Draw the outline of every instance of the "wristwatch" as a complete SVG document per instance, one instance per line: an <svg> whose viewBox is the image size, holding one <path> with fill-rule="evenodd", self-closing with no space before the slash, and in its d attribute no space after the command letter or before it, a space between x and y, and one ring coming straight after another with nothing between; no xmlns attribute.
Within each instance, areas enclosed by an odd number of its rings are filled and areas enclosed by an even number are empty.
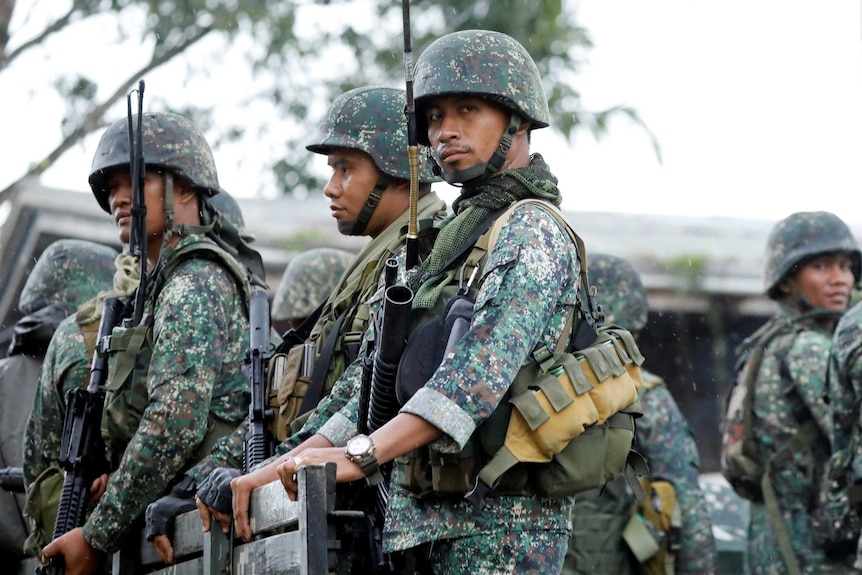
<svg viewBox="0 0 862 575"><path fill-rule="evenodd" d="M372 439L368 435L359 434L350 439L345 446L345 455L351 461L359 465L371 485L375 485L382 481L382 476L377 459L374 454L375 446Z"/></svg>

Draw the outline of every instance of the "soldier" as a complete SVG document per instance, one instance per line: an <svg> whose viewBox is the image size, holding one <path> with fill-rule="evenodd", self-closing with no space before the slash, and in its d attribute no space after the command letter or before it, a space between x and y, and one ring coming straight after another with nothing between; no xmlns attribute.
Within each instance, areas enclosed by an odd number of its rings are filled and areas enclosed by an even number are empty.
<svg viewBox="0 0 862 575"><path fill-rule="evenodd" d="M345 235L370 236L371 240L352 260L333 288L310 335L310 341L317 345L318 355L311 383L321 379L322 395L328 394L333 384L357 355L359 343L370 318L368 300L375 292L385 261L403 245L408 215L409 193L409 166L407 156L407 133L404 118L405 94L403 90L375 87L363 87L346 92L333 101L319 127L318 133L307 147L310 151L327 156L332 173L324 189L340 232ZM229 480L238 474L242 459L241 450L214 460L216 456L200 464L199 468L211 470L215 464L224 467L211 473L210 478L199 490L199 506L205 531L209 529L211 513L218 519L223 529L229 530L231 510ZM445 215L445 205L431 189L431 183L437 180L427 168L420 172L420 186L417 213L424 229ZM169 540L156 534L154 540L161 557L166 560L173 558ZM278 293L274 305L275 315L280 311ZM338 398L338 406L349 400L348 396ZM311 437L314 428L309 425L306 432ZM281 455L286 449L281 445L277 450ZM262 483L277 479L275 475Z"/></svg>
<svg viewBox="0 0 862 575"><path fill-rule="evenodd" d="M830 403L833 425L830 440L833 455L824 473L826 478L821 486L821 496L826 495L829 499L819 501L827 512L826 517L821 517L821 530L818 534L837 556L842 558L858 570L862 568L862 522L859 504L855 496L848 501L848 494L862 484L862 470L858 464L862 455L862 419L859 412L862 407L862 353L862 301L857 301L839 320L832 340L828 378ZM840 504L834 510L830 509L832 497L837 497Z"/></svg>
<svg viewBox="0 0 862 575"><path fill-rule="evenodd" d="M110 247L83 240L65 239L54 242L43 251L28 278L20 295L18 308L25 315L15 324L8 356L0 361L0 427L3 435L0 444L0 467L22 466L22 445L28 411L36 392L40 369L53 334L64 319L79 305L109 285L116 251ZM0 512L5 519L0 524L0 553L11 562L21 558L24 542L28 532L24 522L22 498L0 490Z"/></svg>
<svg viewBox="0 0 862 575"><path fill-rule="evenodd" d="M104 493L84 525L56 539L43 549L43 561L61 553L69 573L94 573L105 554L117 550L134 520L142 515L148 503L166 492L187 467L205 456L216 441L234 429L247 412L246 381L240 371L249 338L246 305L249 289L249 271L218 245L226 229L208 199L220 192L213 155L202 133L184 117L168 113L148 113L143 116L143 154L146 164L144 195L147 209L145 257L153 264L145 299L144 320L138 326L114 329L110 350L114 353L101 429L114 459L114 473L103 477ZM124 118L111 125L102 136L94 158L89 181L98 204L116 220L121 241L127 244L131 235L132 182L130 177L128 120Z"/></svg>
<svg viewBox="0 0 862 575"><path fill-rule="evenodd" d="M24 476L27 487L27 515L34 524L26 548L27 553L39 557L42 549L52 538L58 502L63 482L63 473L57 461L66 409L66 399L69 391L87 385L104 298L111 297L128 298L138 285L140 269L133 255L125 253L117 256L111 268L115 270L112 290L109 276L103 284L106 289L94 298L82 303L75 314L61 322L52 339L42 367L36 392L24 437ZM244 229L244 223L239 206L230 194L223 190L209 201L229 223L239 230Z"/></svg>
<svg viewBox="0 0 862 575"><path fill-rule="evenodd" d="M817 494L816 473L829 457L828 437L831 433L831 414L825 399L829 348L838 318L847 308L851 291L862 271L862 256L847 225L833 213L821 212L796 212L777 223L771 232L767 242L765 281L767 295L778 303L778 313L759 333L780 322L786 322L791 328L782 330L766 345L754 384L752 437L765 470L764 480L774 493L774 502L764 490L765 499L752 500L748 545L749 570L755 574L794 573L830 573L839 568L816 544L811 522L810 508ZM756 334L743 345L756 345ZM802 429L812 429L811 434L802 434Z"/></svg>
<svg viewBox="0 0 862 575"><path fill-rule="evenodd" d="M273 298L271 318L274 322L279 321L287 322L288 327L295 329L323 303L328 299L339 279L354 257L353 253L333 248L318 248L306 250L294 257L289 263Z"/></svg>
<svg viewBox="0 0 862 575"><path fill-rule="evenodd" d="M644 413L636 425L636 449L648 460L651 478L669 481L674 487L682 524L662 536L672 538L671 545L677 548L673 573L706 575L715 572L715 547L707 505L698 482L699 454L689 425L662 379L640 366L644 383L639 394ZM623 539L623 531L633 514L635 503L624 478L620 477L599 490L578 494L574 508L572 537L563 571L563 575L586 574L626 575L638 573L635 557ZM628 260L605 254L593 253L589 257L589 280L598 290L598 300L605 315L605 324L615 324L630 330L635 335L646 326L648 315L646 292L637 271Z"/></svg>
<svg viewBox="0 0 862 575"><path fill-rule="evenodd" d="M455 456L469 443L474 447L491 414L506 401L507 390L532 349L540 342L553 346L563 337L566 320L578 298L579 261L576 247L554 217L540 206L524 205L515 209L496 242L479 279L471 326L425 384L415 392L394 418L368 436L357 435L358 389L360 372L356 363L342 376L330 397L347 395L355 398L318 428L315 436L292 450L280 465L263 468L266 482L280 477L292 498L296 494L295 472L301 465L335 462L338 482L377 478L378 466L428 444ZM536 198L555 206L562 200L555 179L541 156L529 152L529 132L548 125L549 115L541 78L529 53L513 38L497 32L473 30L448 34L433 42L416 61L414 83L419 141L427 145L444 180L462 185L462 192L454 204L454 215L445 221L427 258L410 274L414 315L433 318L446 302L439 294L453 281L457 284L460 262L451 259L489 215L521 199ZM481 508L458 496L427 493L422 499L402 486L409 481L398 464L392 477L383 533L384 552L409 552L417 564L435 573L482 572L555 573L561 569L570 532L571 498L540 498L523 486L485 499ZM242 477L234 480L234 514L238 534L250 538L247 510L250 486Z"/></svg>

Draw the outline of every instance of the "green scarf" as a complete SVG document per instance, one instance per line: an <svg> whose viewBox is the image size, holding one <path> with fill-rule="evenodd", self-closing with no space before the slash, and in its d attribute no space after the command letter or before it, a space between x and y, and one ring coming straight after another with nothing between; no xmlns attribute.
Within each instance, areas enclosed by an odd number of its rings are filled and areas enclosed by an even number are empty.
<svg viewBox="0 0 862 575"><path fill-rule="evenodd" d="M539 154L532 154L529 167L501 171L473 186L465 185L461 194L453 204L454 215L443 220L431 253L411 276L411 287L414 291L413 309L427 309L432 308L449 279L442 267L459 251L473 232L493 212L523 199L537 197L548 201L557 207L561 204L561 197L557 185L557 180Z"/></svg>

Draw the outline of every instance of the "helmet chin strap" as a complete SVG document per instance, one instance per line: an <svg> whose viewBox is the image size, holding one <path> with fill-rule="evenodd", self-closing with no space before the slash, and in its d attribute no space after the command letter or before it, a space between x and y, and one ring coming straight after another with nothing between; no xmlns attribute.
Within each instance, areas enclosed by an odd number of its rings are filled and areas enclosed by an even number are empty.
<svg viewBox="0 0 862 575"><path fill-rule="evenodd" d="M511 113L509 124L502 136L499 145L489 160L464 169L446 173L435 163L433 170L435 174L441 177L448 183L454 185L468 183L477 184L487 178L501 170L503 167L514 136L521 124L521 117L515 113Z"/></svg>
<svg viewBox="0 0 862 575"><path fill-rule="evenodd" d="M385 176L381 175L374 187L370 192L366 200L355 221L342 222L338 221L338 228L340 233L344 235L359 236L363 235L370 220L375 210L379 204L383 193L390 181Z"/></svg>
<svg viewBox="0 0 862 575"><path fill-rule="evenodd" d="M165 229L163 233L163 247L168 245L174 234L181 236L198 233L202 234L207 233L213 229L215 224L215 220L209 224L205 225L181 224L177 224L174 219L174 176L169 170L164 173L164 203ZM199 210L203 211L204 207L199 205ZM199 197L199 202L203 202L203 199Z"/></svg>

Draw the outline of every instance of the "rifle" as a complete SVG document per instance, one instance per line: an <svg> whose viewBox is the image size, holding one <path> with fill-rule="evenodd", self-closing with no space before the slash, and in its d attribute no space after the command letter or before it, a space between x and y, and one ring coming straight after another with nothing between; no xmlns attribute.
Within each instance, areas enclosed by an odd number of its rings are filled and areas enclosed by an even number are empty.
<svg viewBox="0 0 862 575"><path fill-rule="evenodd" d="M104 385L108 371L108 353L111 331L119 322L124 304L117 298L107 298L104 302L96 348L93 355L88 386L84 389L75 389L69 391L59 459L59 465L66 472L53 535L53 540L83 524L87 507L88 494L93 481L101 475L109 471L109 462L101 432L101 420L105 397ZM66 572L63 555L55 555L48 563L54 575L61 575ZM43 566L36 569L37 574L45 573Z"/></svg>
<svg viewBox="0 0 862 575"><path fill-rule="evenodd" d="M25 489L23 473L23 469L20 467L8 467L0 469L0 489L10 492L17 493L25 493Z"/></svg>
<svg viewBox="0 0 862 575"><path fill-rule="evenodd" d="M251 401L249 407L249 428L246 439L244 453L244 472L248 472L254 466L271 456L273 451L273 443L266 428L266 421L272 417L271 411L267 409L267 394L266 385L267 365L271 356L270 345L270 332L269 303L267 293L258 289L251 293L249 299L250 333L250 345L246 358L251 394Z"/></svg>
<svg viewBox="0 0 862 575"><path fill-rule="evenodd" d="M385 262L385 288L383 305L374 320L376 340L364 356L359 402L358 429L360 433L367 434L379 428L396 415L399 407L395 387L398 363L406 345L410 324L410 315L413 293L409 287L395 283L398 265L397 260L391 258ZM382 549L382 531L388 503L388 482L392 466L382 464L381 469L384 479L375 485L367 482L358 495L359 502L364 512L369 539L369 555L373 572L379 574L390 574L396 572L394 564Z"/></svg>
<svg viewBox="0 0 862 575"><path fill-rule="evenodd" d="M140 267L139 284L132 301L134 306L134 311L132 315L132 323L124 319L124 326L129 327L140 325L143 317L147 285L147 241L146 222L147 210L144 193L146 173L146 166L143 154L143 138L142 134L144 82L141 78L137 91L138 97L137 130L133 132L133 119L131 97L132 91L127 97L127 109L132 190L132 204L130 212L131 220L130 253L138 258Z"/></svg>

